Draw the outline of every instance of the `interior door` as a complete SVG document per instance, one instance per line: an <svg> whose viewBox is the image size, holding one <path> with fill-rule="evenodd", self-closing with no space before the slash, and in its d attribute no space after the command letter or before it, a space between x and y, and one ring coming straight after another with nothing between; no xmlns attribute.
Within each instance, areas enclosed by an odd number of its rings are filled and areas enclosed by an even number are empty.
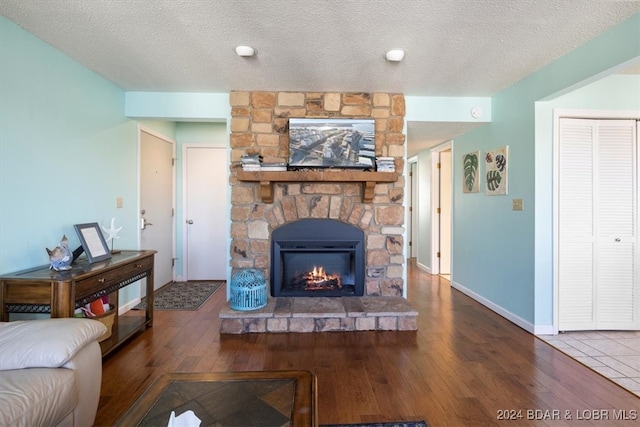
<svg viewBox="0 0 640 427"><path fill-rule="evenodd" d="M441 275L447 275L451 274L451 219L452 215L451 208L452 187L451 180L452 173L451 156L451 150L440 152L440 235L440 268L439 270Z"/></svg>
<svg viewBox="0 0 640 427"><path fill-rule="evenodd" d="M608 120L560 119L559 171L558 260L559 330L636 329L640 326L638 294L640 289L638 285L637 223L637 161L636 120Z"/></svg>
<svg viewBox="0 0 640 427"><path fill-rule="evenodd" d="M226 237L226 229L222 225L227 223L227 192L228 170L226 148L207 146L185 146L183 151L184 167L185 203L184 264L183 262L185 280L222 280L226 279L227 253L228 243Z"/></svg>
<svg viewBox="0 0 640 427"><path fill-rule="evenodd" d="M140 240L142 249L156 249L154 273L154 288L158 289L173 280L174 236L174 178L173 166L174 146L172 141L146 131L140 130Z"/></svg>
<svg viewBox="0 0 640 427"><path fill-rule="evenodd" d="M637 264L635 260L636 236L636 210L637 188L635 184L636 162L635 120L604 120L596 122L597 130L595 144L597 176L596 180L597 204L596 216L597 220L596 246L597 250L596 269L597 298L596 311L596 325L598 329L635 329L637 325L637 318L640 313L635 298L640 288L636 285Z"/></svg>
<svg viewBox="0 0 640 427"><path fill-rule="evenodd" d="M409 221L407 234L410 238L409 245L409 258L417 258L417 239L418 241L417 232L418 229L417 224L417 208L418 202L417 194L418 190L417 175L417 163L412 161L409 165L410 175L408 182L410 198L409 201Z"/></svg>

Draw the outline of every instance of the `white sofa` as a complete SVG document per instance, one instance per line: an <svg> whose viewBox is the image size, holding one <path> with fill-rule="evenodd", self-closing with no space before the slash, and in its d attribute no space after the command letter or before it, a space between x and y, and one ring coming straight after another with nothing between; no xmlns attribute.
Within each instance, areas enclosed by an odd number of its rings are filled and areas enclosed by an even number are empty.
<svg viewBox="0 0 640 427"><path fill-rule="evenodd" d="M65 426L91 427L94 422L99 401L102 375L102 360L100 347L97 339L107 330L103 324L94 320L73 318L0 322L0 426Z"/></svg>

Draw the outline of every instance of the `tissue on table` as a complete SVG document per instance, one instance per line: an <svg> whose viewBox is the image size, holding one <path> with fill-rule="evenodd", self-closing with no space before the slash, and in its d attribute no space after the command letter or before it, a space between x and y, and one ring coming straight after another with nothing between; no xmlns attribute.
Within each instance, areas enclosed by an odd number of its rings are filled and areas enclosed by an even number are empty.
<svg viewBox="0 0 640 427"><path fill-rule="evenodd" d="M178 416L175 415L175 411L172 411L170 417L167 427L200 427L201 420L197 417L193 411L189 410Z"/></svg>

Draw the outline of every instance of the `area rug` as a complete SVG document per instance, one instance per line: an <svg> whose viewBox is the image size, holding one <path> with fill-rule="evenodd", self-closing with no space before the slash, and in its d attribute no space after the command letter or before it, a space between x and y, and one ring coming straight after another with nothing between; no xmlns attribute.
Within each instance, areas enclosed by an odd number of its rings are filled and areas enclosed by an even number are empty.
<svg viewBox="0 0 640 427"><path fill-rule="evenodd" d="M427 425L423 420L418 422L397 422L375 423L348 424L340 424L322 425L319 427L427 427Z"/></svg>
<svg viewBox="0 0 640 427"><path fill-rule="evenodd" d="M225 281L204 281L200 282L174 282L161 288L154 293L154 302L153 306L155 310L197 310L208 300L211 295L225 283ZM147 305L146 298L143 298L140 304L136 305L134 309L141 310L146 309Z"/></svg>

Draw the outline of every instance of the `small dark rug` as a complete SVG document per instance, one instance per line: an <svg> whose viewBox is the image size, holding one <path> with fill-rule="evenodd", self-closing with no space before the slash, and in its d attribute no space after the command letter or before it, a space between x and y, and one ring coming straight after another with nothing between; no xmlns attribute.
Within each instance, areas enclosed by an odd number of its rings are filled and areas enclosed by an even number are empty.
<svg viewBox="0 0 640 427"><path fill-rule="evenodd" d="M423 420L418 422L398 422L376 423L372 423L350 424L340 424L322 425L319 427L427 427L427 425Z"/></svg>
<svg viewBox="0 0 640 427"><path fill-rule="evenodd" d="M154 310L197 310L208 300L211 295L225 283L225 281L203 281L201 282L174 282L159 289L154 294ZM133 308L139 310L144 310L147 306L146 297L141 300L141 302Z"/></svg>

